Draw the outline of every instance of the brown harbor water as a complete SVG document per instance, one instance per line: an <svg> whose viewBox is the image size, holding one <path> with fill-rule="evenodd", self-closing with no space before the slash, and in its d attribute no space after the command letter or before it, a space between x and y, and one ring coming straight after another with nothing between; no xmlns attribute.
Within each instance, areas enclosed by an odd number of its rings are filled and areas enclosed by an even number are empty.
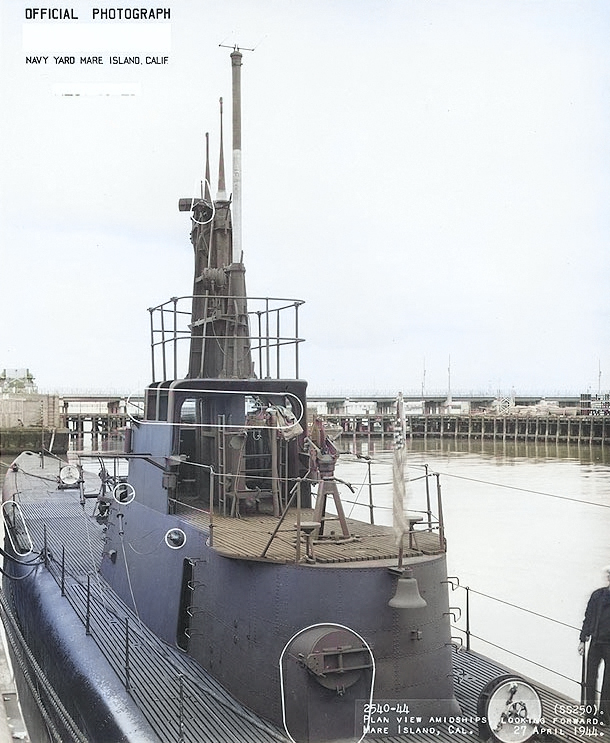
<svg viewBox="0 0 610 743"><path fill-rule="evenodd" d="M602 584L601 568L610 563L610 451L601 447L427 440L409 444L409 480L407 507L411 510L425 509L424 465L440 476L450 576L457 576L461 585L470 587L470 626L472 647L537 680L578 699L581 661L577 653L578 631L590 592ZM369 519L368 464L345 455L336 474L353 485L354 495L345 490L345 512L355 518ZM374 493L376 523L392 523L391 452L369 452ZM457 622L454 634L465 642L465 590L450 590L452 613ZM436 511L436 477L431 478L431 500ZM2 457L1 478L11 458Z"/></svg>

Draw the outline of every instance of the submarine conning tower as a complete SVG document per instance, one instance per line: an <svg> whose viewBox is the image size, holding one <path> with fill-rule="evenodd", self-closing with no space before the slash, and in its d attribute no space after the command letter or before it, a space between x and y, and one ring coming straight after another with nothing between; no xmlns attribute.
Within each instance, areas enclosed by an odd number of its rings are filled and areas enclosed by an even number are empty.
<svg viewBox="0 0 610 743"><path fill-rule="evenodd" d="M399 538L394 527L353 519L343 513L334 473L334 446L324 430L318 439L307 423L306 381L299 379L298 300L246 297L241 232L241 196L240 51L231 53L233 84L233 194L228 197L225 185L222 99L220 103L220 144L217 198L211 198L209 140L206 135L206 178L199 197L180 200L179 208L190 213L195 264L194 297L172 299L151 311L153 382L147 389L145 417L133 430L129 481L139 496L130 504L119 504L109 515L107 551L117 555L116 561L104 560L103 575L124 599L138 606L140 618L165 641L176 645L254 713L283 729L295 743L357 742L365 732L380 733L368 712L371 703L404 708L423 718L459 714L454 687L445 541L439 488L436 514L426 495L408 506L419 511L404 514ZM121 547L123 523L133 545L146 544L152 534L182 535L180 541L167 543L163 561L152 571L146 549L124 556ZM175 350L182 340L189 345L187 377L179 379ZM327 495L333 496L336 514L325 506ZM177 310L180 299L191 301L186 312ZM171 333L182 317L189 328ZM311 485L318 486L315 508L311 503ZM162 361L155 373L155 350ZM160 317L160 329L154 329L153 317ZM278 320L282 311L295 320Z"/></svg>

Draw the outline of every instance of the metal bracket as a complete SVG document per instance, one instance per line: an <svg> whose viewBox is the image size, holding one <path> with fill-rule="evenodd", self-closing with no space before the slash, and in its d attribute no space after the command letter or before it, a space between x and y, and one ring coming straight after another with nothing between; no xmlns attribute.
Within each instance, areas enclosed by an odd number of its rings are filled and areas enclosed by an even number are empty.
<svg viewBox="0 0 610 743"><path fill-rule="evenodd" d="M444 616L450 615L452 618L454 623L457 623L461 619L462 613L462 609L459 607L450 607L448 612L444 612L443 615ZM457 618L455 613L455 612L457 612Z"/></svg>
<svg viewBox="0 0 610 743"><path fill-rule="evenodd" d="M337 647L311 653L306 657L301 658L303 665L316 676L326 676L330 674L342 674L348 671L368 669L372 664L370 659L358 661L358 654L362 655L366 655L366 648L360 647ZM331 659L331 664L326 662Z"/></svg>

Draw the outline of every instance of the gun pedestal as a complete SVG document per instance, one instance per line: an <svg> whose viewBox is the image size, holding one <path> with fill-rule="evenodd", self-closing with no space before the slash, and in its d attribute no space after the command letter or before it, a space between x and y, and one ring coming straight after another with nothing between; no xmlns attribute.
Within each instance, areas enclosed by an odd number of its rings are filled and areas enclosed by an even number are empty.
<svg viewBox="0 0 610 743"><path fill-rule="evenodd" d="M343 537L350 537L350 533L347 524L342 503L334 476L334 470L336 461L336 457L331 454L320 454L317 455L318 469L322 478L318 490L313 520L320 523L320 527L316 537L320 537L324 535L324 524L328 517L325 516L326 510L326 504L328 496L332 495L337 513L337 517L341 526Z"/></svg>

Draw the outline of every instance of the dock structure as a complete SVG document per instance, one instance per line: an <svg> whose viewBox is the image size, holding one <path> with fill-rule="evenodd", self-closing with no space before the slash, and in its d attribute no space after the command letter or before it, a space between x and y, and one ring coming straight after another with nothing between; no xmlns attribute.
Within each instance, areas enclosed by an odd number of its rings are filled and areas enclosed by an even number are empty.
<svg viewBox="0 0 610 743"><path fill-rule="evenodd" d="M141 417L143 406L143 398L99 395L63 395L61 399L61 409L60 418L62 428L68 431L71 449L91 448L95 450L106 448L120 448L124 431L130 419Z"/></svg>
<svg viewBox="0 0 610 743"><path fill-rule="evenodd" d="M421 439L490 440L500 442L592 445L607 446L610 442L610 402L605 394L600 405L589 395L554 398L553 402L533 396L515 398L504 407L491 397L472 395L452 398L449 402L443 395L420 398L405 395L407 436L411 440ZM95 449L120 448L123 431L131 419L141 417L144 399L117 395L56 395L53 420L43 420L48 436L68 435L71 449L91 448ZM395 396L369 395L362 397L330 396L311 396L308 402L308 417L311 422L317 416L339 435L342 447L357 451L364 445L377 449L392 448L395 419ZM8 445L17 434L24 435L24 430L19 431L16 422L4 423L3 449L7 452L19 451L21 447ZM6 412L9 404L15 406L14 400L4 400L0 408ZM40 439L40 423L37 419L31 431L38 426Z"/></svg>
<svg viewBox="0 0 610 743"><path fill-rule="evenodd" d="M428 415L406 415L406 434L408 439L431 439L488 440L511 442L534 442L600 445L604 446L610 444L610 416L573 415L569 416L553 415L454 415L428 414ZM382 449L392 445L395 416L387 415L365 414L350 416L323 415L318 415L327 425L339 427L340 441L344 444L351 440L355 450L364 441L374 445L378 443Z"/></svg>
<svg viewBox="0 0 610 743"><path fill-rule="evenodd" d="M513 396L509 398L478 396L403 396L406 413L406 435L409 440L426 439L479 441L486 440L500 442L593 445L606 446L610 441L610 395L581 394L550 399L533 396ZM363 445L375 449L392 448L395 418L395 397L360 397L309 397L310 415L320 418L341 442L342 447L358 451Z"/></svg>
<svg viewBox="0 0 610 743"><path fill-rule="evenodd" d="M115 438L120 439L129 419L126 414L98 413L67 413L62 415L63 427L68 430L71 448L82 449L86 439L93 449L102 448L104 442L108 442Z"/></svg>

